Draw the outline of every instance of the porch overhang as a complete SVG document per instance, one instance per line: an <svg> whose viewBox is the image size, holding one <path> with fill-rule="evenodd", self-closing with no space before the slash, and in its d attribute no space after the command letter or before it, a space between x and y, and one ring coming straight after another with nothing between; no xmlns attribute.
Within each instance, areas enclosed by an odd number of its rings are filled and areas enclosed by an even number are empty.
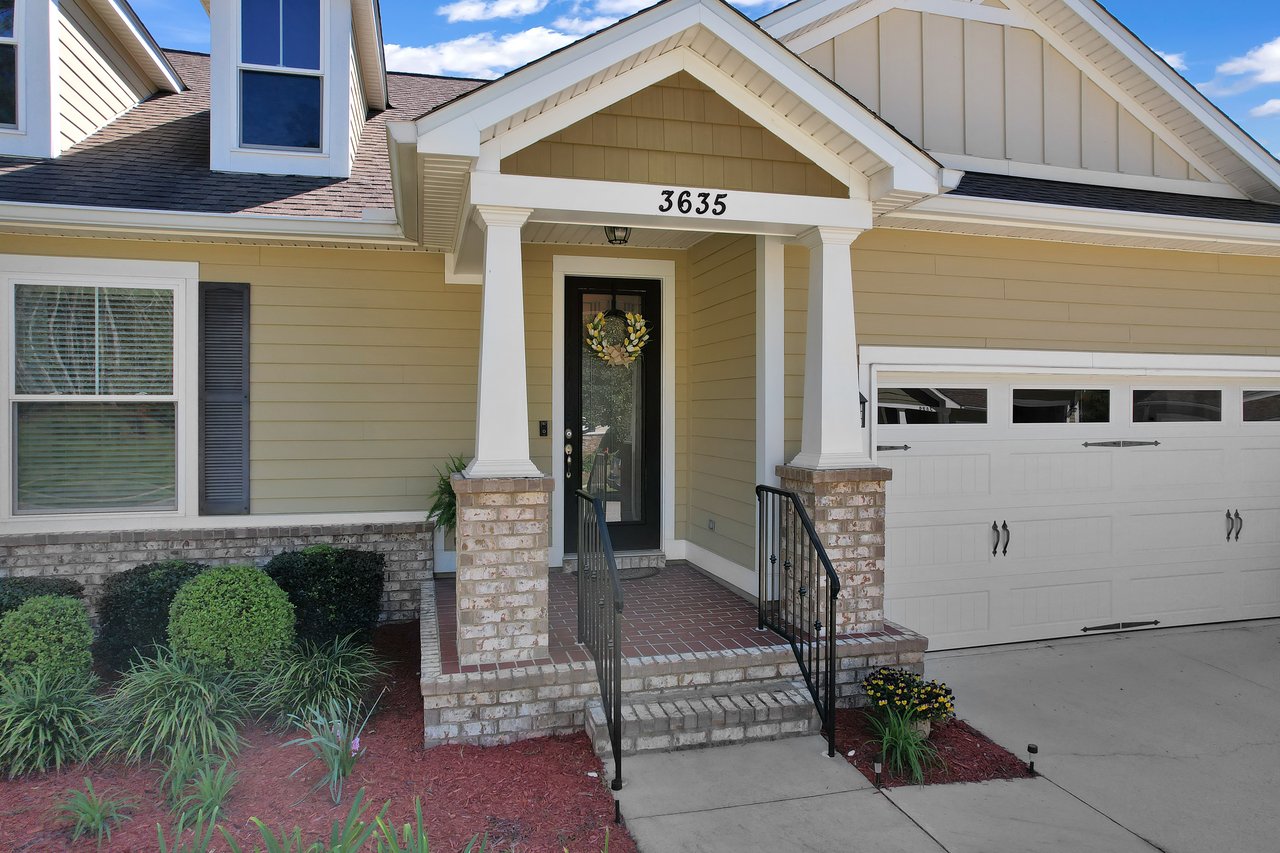
<svg viewBox="0 0 1280 853"><path fill-rule="evenodd" d="M784 226L828 224L832 215L853 215L839 224L850 227L868 227L862 220L884 215L954 187L954 175L848 94L721 0L668 0L442 106L412 122L389 123L390 141L401 164L416 152L416 164L397 175L402 198L421 198L420 237L425 246L463 256L473 205L495 201L489 193L499 175L503 159L639 91L681 72L691 75L849 189L848 200L772 195L771 199L747 198L756 194L734 191L737 207L773 211L757 220L739 216L728 231L793 235L801 231ZM548 207L534 199L501 202L535 209L532 222L597 223L642 225L658 221L652 200L658 187L601 182L598 189L575 185L572 206ZM661 226L678 230L725 230L729 222L670 215ZM811 208L818 219L761 230L761 223L775 222L778 208ZM532 184L502 184L505 188L531 190ZM587 211L586 198L603 202ZM553 209L566 217L552 221Z"/></svg>

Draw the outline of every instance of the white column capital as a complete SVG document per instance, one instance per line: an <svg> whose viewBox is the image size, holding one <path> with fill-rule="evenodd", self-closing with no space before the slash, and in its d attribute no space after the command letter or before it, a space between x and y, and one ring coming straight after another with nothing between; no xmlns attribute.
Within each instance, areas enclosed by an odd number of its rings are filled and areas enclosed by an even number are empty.
<svg viewBox="0 0 1280 853"><path fill-rule="evenodd" d="M525 208L485 205L477 205L475 209L477 218L482 226L492 225L497 226L522 227L533 213L533 209Z"/></svg>
<svg viewBox="0 0 1280 853"><path fill-rule="evenodd" d="M795 239L796 243L810 249L817 248L824 245L850 245L863 233L865 229L838 227L818 226L801 233Z"/></svg>

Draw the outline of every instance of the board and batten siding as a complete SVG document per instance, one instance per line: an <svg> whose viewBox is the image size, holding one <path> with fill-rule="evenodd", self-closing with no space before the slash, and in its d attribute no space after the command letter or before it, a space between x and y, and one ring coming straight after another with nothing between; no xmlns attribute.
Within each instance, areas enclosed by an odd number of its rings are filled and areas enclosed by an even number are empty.
<svg viewBox="0 0 1280 853"><path fill-rule="evenodd" d="M852 246L856 331L859 345L1258 355L1280 355L1280 259L1257 257L1078 245L1052 242L878 229L863 234ZM807 251L791 246L786 250L786 431L788 456L798 451L802 408Z"/></svg>
<svg viewBox="0 0 1280 853"><path fill-rule="evenodd" d="M689 519L687 539L744 568L753 566L755 534L756 378L755 238L715 234L689 249L690 288L689 305Z"/></svg>
<svg viewBox="0 0 1280 853"><path fill-rule="evenodd" d="M105 27L96 13L76 0L66 0L57 5L57 37L59 45L57 63L58 132L63 150L76 144L149 96L154 89L115 37Z"/></svg>
<svg viewBox="0 0 1280 853"><path fill-rule="evenodd" d="M862 101L910 139L930 151L1002 161L1201 182L1210 180L1113 97L1033 30L896 8L803 52L802 57Z"/></svg>
<svg viewBox="0 0 1280 853"><path fill-rule="evenodd" d="M615 181L847 198L848 188L684 71L622 100L502 160L502 173L533 176Z"/></svg>

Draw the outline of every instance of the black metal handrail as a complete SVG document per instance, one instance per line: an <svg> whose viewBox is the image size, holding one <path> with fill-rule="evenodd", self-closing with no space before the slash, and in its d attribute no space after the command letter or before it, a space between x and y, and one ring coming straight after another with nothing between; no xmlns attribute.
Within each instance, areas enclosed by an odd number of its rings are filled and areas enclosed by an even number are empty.
<svg viewBox="0 0 1280 853"><path fill-rule="evenodd" d="M622 643L621 634L624 597L602 500L579 488L578 539L578 642L586 646L595 662L602 704L608 727L616 770L610 787L616 791L622 788L621 765L622 757L621 714Z"/></svg>
<svg viewBox="0 0 1280 853"><path fill-rule="evenodd" d="M808 514L796 493L759 484L756 488L759 515L758 534L758 625L782 636L790 645L822 722L830 757L835 755L836 645L836 600L840 590L840 582Z"/></svg>

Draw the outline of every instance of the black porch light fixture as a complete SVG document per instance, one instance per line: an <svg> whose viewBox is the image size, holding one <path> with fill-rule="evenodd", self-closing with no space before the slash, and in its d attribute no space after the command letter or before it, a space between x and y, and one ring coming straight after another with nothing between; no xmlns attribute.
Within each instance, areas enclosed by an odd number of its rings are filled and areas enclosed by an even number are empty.
<svg viewBox="0 0 1280 853"><path fill-rule="evenodd" d="M629 241L631 230L629 227L617 226L604 226L605 235L608 241L611 245L626 245Z"/></svg>

